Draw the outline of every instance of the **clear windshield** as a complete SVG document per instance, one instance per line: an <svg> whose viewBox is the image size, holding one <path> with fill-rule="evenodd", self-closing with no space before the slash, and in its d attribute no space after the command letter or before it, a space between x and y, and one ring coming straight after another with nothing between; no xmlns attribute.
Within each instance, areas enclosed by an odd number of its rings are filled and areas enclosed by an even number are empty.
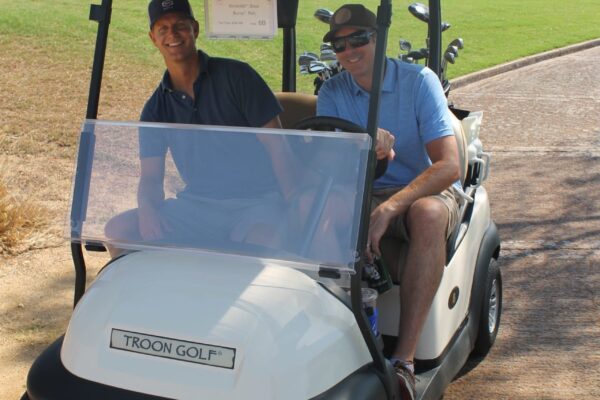
<svg viewBox="0 0 600 400"><path fill-rule="evenodd" d="M365 134L164 124L107 122L89 120L83 126L75 177L69 233L72 241L104 243L123 249L170 248L238 254L264 258L295 261L315 270L322 266L348 271L353 271L370 138Z"/></svg>

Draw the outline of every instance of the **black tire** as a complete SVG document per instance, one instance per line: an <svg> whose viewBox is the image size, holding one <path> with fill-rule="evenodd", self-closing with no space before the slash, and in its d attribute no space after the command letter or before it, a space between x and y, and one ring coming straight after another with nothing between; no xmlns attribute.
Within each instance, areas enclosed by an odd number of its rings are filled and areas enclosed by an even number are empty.
<svg viewBox="0 0 600 400"><path fill-rule="evenodd" d="M20 399L21 400L30 400L30 399L27 392L25 392Z"/></svg>
<svg viewBox="0 0 600 400"><path fill-rule="evenodd" d="M482 299L482 305L477 336L473 352L473 355L481 357L485 356L489 351L494 343L498 333L500 322L502 307L502 282L501 273L496 260L491 258L488 268L484 295Z"/></svg>

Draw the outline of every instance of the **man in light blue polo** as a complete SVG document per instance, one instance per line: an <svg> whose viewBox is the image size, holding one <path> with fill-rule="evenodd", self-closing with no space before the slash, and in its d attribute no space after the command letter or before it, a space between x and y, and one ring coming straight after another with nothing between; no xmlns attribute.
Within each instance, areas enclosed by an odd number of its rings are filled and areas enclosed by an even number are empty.
<svg viewBox="0 0 600 400"><path fill-rule="evenodd" d="M396 259L390 262L394 279L401 282L401 318L397 344L391 359L398 376L403 398L414 398L414 358L420 334L441 279L445 262L445 244L458 218L459 164L458 151L444 94L437 76L428 68L387 58L379 114L379 131L389 131L395 138L394 146L395 156L384 175L374 182L367 257L381 256L380 242L383 235L408 242L408 253L403 268L398 268ZM362 126L367 126L370 93L373 75L376 34L376 16L362 5L349 4L341 7L333 15L329 31L323 38L323 42L330 42L344 71L325 82L320 91L317 106L317 115L343 118ZM389 260L391 255L386 254L384 259Z"/></svg>

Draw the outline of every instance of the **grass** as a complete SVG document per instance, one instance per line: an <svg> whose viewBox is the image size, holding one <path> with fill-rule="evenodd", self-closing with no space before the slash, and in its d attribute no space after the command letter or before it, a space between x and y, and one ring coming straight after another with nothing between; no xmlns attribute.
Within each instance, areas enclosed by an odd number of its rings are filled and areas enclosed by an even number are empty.
<svg viewBox="0 0 600 400"><path fill-rule="evenodd" d="M465 41L465 47L456 63L448 72L451 78L525 56L574 43L600 37L600 28L595 19L600 13L600 3L596 0L579 0L575 3L562 0L504 0L500 2L489 2L473 0L444 0L443 5L443 19L451 23L452 27L445 35L445 43L460 35ZM96 24L88 21L89 3L78 0L46 1L42 0L14 1L0 0L0 34L25 38L55 49L55 57L82 58L91 62L95 37ZM116 59L127 59L151 71L162 66L162 60L147 38L147 19L144 2L137 0L116 0L113 4L113 17L110 31L109 54ZM281 50L281 33L272 41L232 41L228 40L210 41L201 36L198 45L212 55L234 57L249 62L259 71L274 90L280 88ZM312 17L314 10L322 6L333 10L346 1L301 0L298 15L298 51L316 51L327 26ZM427 28L406 11L412 0L393 1L393 17L388 44L388 54L396 57L398 53L398 39L405 37L417 47L423 44ZM299 90L310 92L312 78L304 76L298 76ZM204 21L202 2L193 0L197 20ZM364 4L374 11L379 2L375 0L365 0Z"/></svg>
<svg viewBox="0 0 600 400"><path fill-rule="evenodd" d="M25 201L12 196L8 191L6 182L4 178L0 177L0 211L0 254L4 254L13 255L30 249L44 246L43 241L43 229L46 228L49 220L47 210L30 201Z"/></svg>

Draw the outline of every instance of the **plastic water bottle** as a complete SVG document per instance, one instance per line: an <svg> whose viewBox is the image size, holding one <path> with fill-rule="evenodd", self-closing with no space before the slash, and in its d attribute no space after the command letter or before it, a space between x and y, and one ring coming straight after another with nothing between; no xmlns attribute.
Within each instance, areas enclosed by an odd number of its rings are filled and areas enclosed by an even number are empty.
<svg viewBox="0 0 600 400"><path fill-rule="evenodd" d="M369 321L370 327L373 333L373 335L377 337L379 333L378 330L378 312L376 302L378 296L378 292L371 288L362 288L361 291L363 307Z"/></svg>

